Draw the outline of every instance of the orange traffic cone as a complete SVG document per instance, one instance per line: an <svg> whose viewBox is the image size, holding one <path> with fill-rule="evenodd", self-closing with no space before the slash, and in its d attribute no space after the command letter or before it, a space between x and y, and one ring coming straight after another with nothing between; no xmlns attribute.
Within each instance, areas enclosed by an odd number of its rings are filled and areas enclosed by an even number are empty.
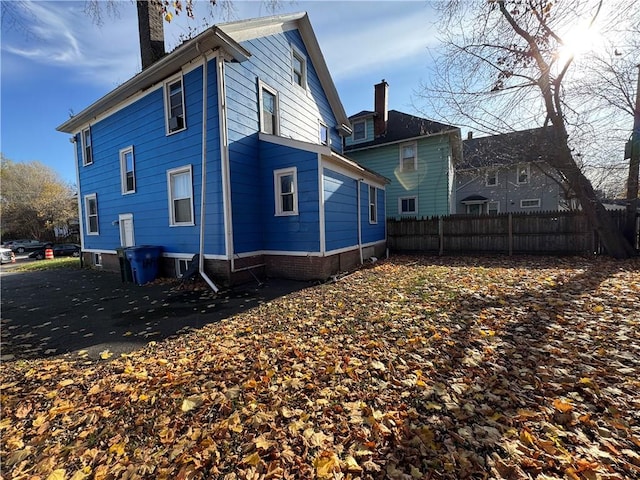
<svg viewBox="0 0 640 480"><path fill-rule="evenodd" d="M45 251L45 259L52 259L54 258L53 249L51 248L46 248Z"/></svg>

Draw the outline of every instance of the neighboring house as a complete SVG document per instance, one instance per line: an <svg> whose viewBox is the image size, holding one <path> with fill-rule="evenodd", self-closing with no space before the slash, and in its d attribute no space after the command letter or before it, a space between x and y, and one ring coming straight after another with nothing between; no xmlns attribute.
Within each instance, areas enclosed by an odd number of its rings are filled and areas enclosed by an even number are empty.
<svg viewBox="0 0 640 480"><path fill-rule="evenodd" d="M163 247L162 273L180 276L195 253L204 259L204 277L212 276L215 282L234 283L247 279L250 273L305 279L324 279L385 250L384 191L387 180L342 156L342 136L351 134L350 126L306 13L233 22L214 26L151 64L143 65L144 70L57 128L73 135L76 149L82 223L82 251L86 262L108 269L119 270L118 246L155 245Z"/></svg>
<svg viewBox="0 0 640 480"><path fill-rule="evenodd" d="M353 133L345 138L345 153L362 165L390 179L391 183L387 187L386 217L397 218L404 216L418 217L453 214L454 162L460 154L460 128L432 121L393 110L388 111L387 106L388 85L384 80L375 86L374 111L363 111L350 117Z"/></svg>
<svg viewBox="0 0 640 480"><path fill-rule="evenodd" d="M456 168L456 195L457 201L456 214L493 214L507 212L549 211L567 208L573 206L566 193L567 189L556 171L547 162L553 152L545 137L543 127L498 135L475 138L470 134L468 139L463 142L463 160Z"/></svg>

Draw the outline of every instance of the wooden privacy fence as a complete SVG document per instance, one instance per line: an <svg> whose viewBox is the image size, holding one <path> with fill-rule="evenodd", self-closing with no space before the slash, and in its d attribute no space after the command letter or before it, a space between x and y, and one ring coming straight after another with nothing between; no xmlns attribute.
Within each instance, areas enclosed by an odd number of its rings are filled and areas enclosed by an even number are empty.
<svg viewBox="0 0 640 480"><path fill-rule="evenodd" d="M604 253L596 234L584 213L571 211L554 211L552 212L520 213L475 216L469 215L453 215L444 217L387 219L388 246L391 251L402 252L438 252L439 254L477 252L496 253L563 254ZM621 231L624 227L626 214L624 210L610 212L616 224ZM636 233L639 227L636 221Z"/></svg>

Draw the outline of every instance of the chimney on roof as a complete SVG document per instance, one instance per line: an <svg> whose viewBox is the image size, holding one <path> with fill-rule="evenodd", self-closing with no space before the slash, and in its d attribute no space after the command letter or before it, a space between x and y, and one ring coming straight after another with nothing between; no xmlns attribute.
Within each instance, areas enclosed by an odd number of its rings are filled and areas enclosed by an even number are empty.
<svg viewBox="0 0 640 480"><path fill-rule="evenodd" d="M386 133L388 116L388 84L383 78L382 81L374 86L374 107L376 115L374 118L374 135L377 137Z"/></svg>
<svg viewBox="0 0 640 480"><path fill-rule="evenodd" d="M469 131L467 137L468 140L471 140L473 137L473 132L471 131Z"/></svg>
<svg viewBox="0 0 640 480"><path fill-rule="evenodd" d="M161 6L161 2L150 0L138 0L136 3L137 7L140 44L140 49L143 71L165 55L163 20Z"/></svg>

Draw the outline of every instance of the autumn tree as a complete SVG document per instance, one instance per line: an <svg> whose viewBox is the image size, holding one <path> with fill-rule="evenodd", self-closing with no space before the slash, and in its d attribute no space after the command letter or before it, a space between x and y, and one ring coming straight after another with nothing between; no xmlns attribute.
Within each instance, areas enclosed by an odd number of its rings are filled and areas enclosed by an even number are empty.
<svg viewBox="0 0 640 480"><path fill-rule="evenodd" d="M438 113L450 123L469 126L487 133L501 133L548 125L548 140L553 147L553 156L548 161L566 181L573 191L609 254L616 258L626 258L635 253L597 197L594 188L584 172L585 156L599 134L592 122L601 114L578 93L585 70L581 68L588 60L589 35L598 30L614 37L622 33L626 25L639 22L640 12L632 1L608 2L575 0L555 3L547 0L473 1L445 1L439 5L441 16L439 25L443 42L442 51L438 52L431 82L425 87L424 96Z"/></svg>
<svg viewBox="0 0 640 480"><path fill-rule="evenodd" d="M2 229L3 234L8 233L12 235L41 239L55 239L55 227L67 227L70 223L78 218L78 207L74 188L62 181L56 172L48 167L36 161L26 163L14 162L2 156L0 171L1 190L0 201Z"/></svg>

